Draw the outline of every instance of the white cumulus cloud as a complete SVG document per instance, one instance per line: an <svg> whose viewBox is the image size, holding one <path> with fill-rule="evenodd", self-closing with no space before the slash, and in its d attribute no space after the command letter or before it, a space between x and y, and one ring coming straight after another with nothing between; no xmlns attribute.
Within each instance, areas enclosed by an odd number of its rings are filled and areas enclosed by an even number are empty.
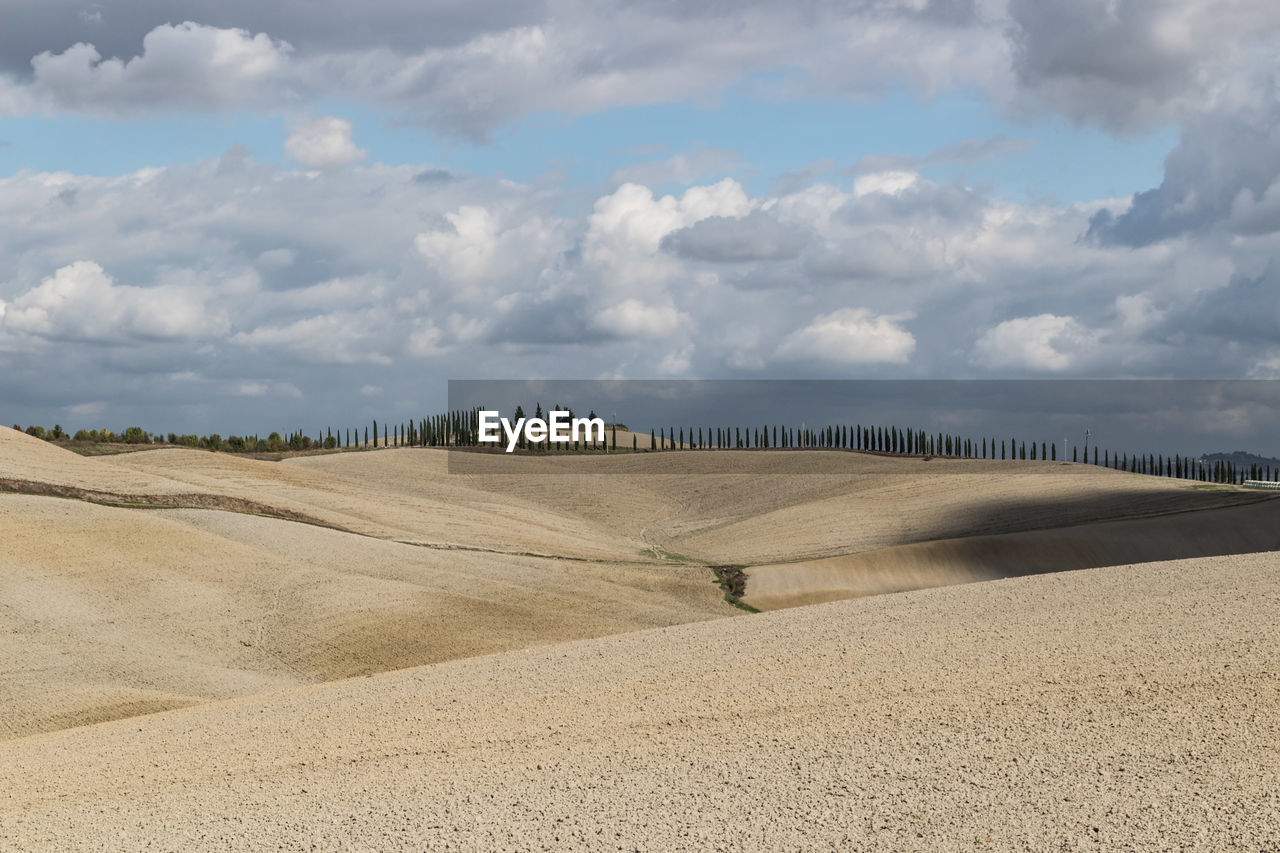
<svg viewBox="0 0 1280 853"><path fill-rule="evenodd" d="M98 264L91 261L78 261L60 268L38 285L17 297L4 312L3 327L6 331L52 340L100 343L119 343L132 339L163 341L193 339L225 333L229 326L224 316L207 310L208 294L195 287L164 285L146 288L117 284Z"/></svg>
<svg viewBox="0 0 1280 853"><path fill-rule="evenodd" d="M217 109L280 100L284 93L269 84L284 70L292 47L263 33L253 34L241 29L211 27L191 22L158 25L144 36L142 53L127 60L103 57L92 44L78 43L59 53L46 51L31 58L33 78L27 87L13 87L13 99L21 95L29 105L106 114L132 114L163 109Z"/></svg>
<svg viewBox="0 0 1280 853"><path fill-rule="evenodd" d="M851 365L875 363L906 363L916 347L915 337L898 323L904 317L877 315L865 308L842 308L816 318L809 324L788 334L777 349L776 356L785 361L803 361L810 360L840 365Z"/></svg>
<svg viewBox="0 0 1280 853"><path fill-rule="evenodd" d="M357 147L352 137L352 122L339 117L329 116L296 125L284 144L285 151L288 156L302 165L314 169L335 169L355 164L365 159L368 151Z"/></svg>
<svg viewBox="0 0 1280 853"><path fill-rule="evenodd" d="M989 367L1027 369L1046 371L1062 371L1071 368L1088 355L1087 350L1098 343L1098 336L1073 317L1045 313L1034 316L1016 318L1002 322L985 332L977 341L975 351L978 361Z"/></svg>
<svg viewBox="0 0 1280 853"><path fill-rule="evenodd" d="M595 323L598 329L623 338L659 338L673 333L686 318L673 305L650 305L632 297L602 310L595 316Z"/></svg>

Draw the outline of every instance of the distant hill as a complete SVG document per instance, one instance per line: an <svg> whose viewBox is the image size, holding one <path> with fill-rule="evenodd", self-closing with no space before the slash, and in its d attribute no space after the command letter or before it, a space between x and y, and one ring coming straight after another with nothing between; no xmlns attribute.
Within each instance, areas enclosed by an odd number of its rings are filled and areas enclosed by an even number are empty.
<svg viewBox="0 0 1280 853"><path fill-rule="evenodd" d="M1262 456L1244 451L1237 450L1230 452L1220 452L1205 454L1201 458L1207 462L1228 462L1234 464L1239 469L1246 469L1251 465L1256 465L1264 467L1270 466L1273 472L1280 471L1280 458Z"/></svg>

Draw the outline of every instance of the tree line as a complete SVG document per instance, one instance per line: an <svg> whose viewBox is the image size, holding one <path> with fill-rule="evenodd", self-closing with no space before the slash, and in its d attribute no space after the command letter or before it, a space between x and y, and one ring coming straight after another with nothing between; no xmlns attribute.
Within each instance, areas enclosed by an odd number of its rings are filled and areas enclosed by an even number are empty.
<svg viewBox="0 0 1280 853"><path fill-rule="evenodd" d="M979 439L957 435L891 426L866 426L855 424L798 429L782 425L718 427L660 428L651 432L649 449L815 449L848 450L889 455L997 460L1059 461L1057 443L983 437ZM1280 476L1280 468L1259 464L1240 466L1221 460L1208 461L1190 456L1149 453L1120 453L1096 447L1072 445L1070 461L1141 474L1237 485L1247 479L1271 481ZM1061 461L1066 461L1066 447Z"/></svg>
<svg viewBox="0 0 1280 853"><path fill-rule="evenodd" d="M906 456L1002 460L1059 461L1057 443L986 437L978 438L892 426L834 424L818 427L775 425L740 425L729 427L663 427L651 429L647 448L642 448L633 434L630 450L667 451L744 449L829 449ZM14 429L45 440L183 446L225 452L270 452L401 447L479 447L479 407L397 422L372 420L366 424L322 428L313 436L297 430L267 435L169 434L150 433L135 425L118 434L108 429L79 430L70 436L57 424L52 428L14 425ZM1280 474L1280 468L1259 464L1237 465L1228 460L1205 460L1180 454L1118 453L1097 447L1072 445L1070 461L1141 474L1213 483L1238 484L1246 479L1274 481ZM527 452L582 452L617 450L618 424L609 424L606 441L576 441L562 444L518 442L518 448ZM543 408L537 402L533 417L544 418ZM515 419L526 417L522 406L516 406ZM574 416L572 410L559 405L552 408Z"/></svg>

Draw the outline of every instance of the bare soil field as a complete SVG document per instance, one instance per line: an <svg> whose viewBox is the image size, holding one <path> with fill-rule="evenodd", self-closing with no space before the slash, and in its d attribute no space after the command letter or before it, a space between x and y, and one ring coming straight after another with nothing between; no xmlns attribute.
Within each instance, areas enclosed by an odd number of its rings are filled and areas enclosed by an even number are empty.
<svg viewBox="0 0 1280 853"><path fill-rule="evenodd" d="M1280 551L1280 504L1267 500L1253 504L1023 532L936 540L808 561L750 566L746 604L765 610L906 590L1040 573L1193 557Z"/></svg>
<svg viewBox="0 0 1280 853"><path fill-rule="evenodd" d="M296 456L275 462L171 447L88 459L0 427L0 848L73 849L300 846L383 849L681 848L1051 849L1181 846L1252 849L1275 834L1275 659L1280 523L1278 496L1063 463L929 459L831 451L680 451L579 456L468 454L464 473L440 450L409 448ZM745 604L778 613L751 615L725 599L714 569L743 567Z"/></svg>
<svg viewBox="0 0 1280 853"><path fill-rule="evenodd" d="M1280 557L1264 554L1115 567L893 594L517 651L218 703L22 739L0 747L0 845L26 850L211 849L425 850L676 849L953 851L958 850L1275 850L1280 833L1280 670Z"/></svg>

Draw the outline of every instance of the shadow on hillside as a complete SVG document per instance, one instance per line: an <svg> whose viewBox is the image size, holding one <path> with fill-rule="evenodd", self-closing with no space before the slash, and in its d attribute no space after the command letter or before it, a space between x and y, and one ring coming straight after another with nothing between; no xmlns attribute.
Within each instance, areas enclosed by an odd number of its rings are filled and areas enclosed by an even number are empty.
<svg viewBox="0 0 1280 853"><path fill-rule="evenodd" d="M972 524L958 537L936 539L825 559L747 568L745 603L766 610L908 590L1063 571L1192 558L1212 557L1280 550L1280 501L1226 490L1218 495L1235 499L1235 504L1181 498L1165 505L1164 514L1154 514L1161 506L1144 502L1145 513L1115 520L1088 520L1092 510L1075 501L1020 502L1015 505L988 504L974 515L996 529L1001 524L1027 524L1027 516L1059 520L1057 525L1011 532L978 532ZM955 519L956 527L965 526L965 519ZM1097 508L1105 519L1105 505Z"/></svg>
<svg viewBox="0 0 1280 853"><path fill-rule="evenodd" d="M1087 495L1046 496L1031 498L977 500L938 516L928 540L1002 534L1067 527L1085 524L1143 518L1273 502L1280 499L1280 495L1207 485L1175 490L1154 490L1137 486L1132 489L1103 491Z"/></svg>

